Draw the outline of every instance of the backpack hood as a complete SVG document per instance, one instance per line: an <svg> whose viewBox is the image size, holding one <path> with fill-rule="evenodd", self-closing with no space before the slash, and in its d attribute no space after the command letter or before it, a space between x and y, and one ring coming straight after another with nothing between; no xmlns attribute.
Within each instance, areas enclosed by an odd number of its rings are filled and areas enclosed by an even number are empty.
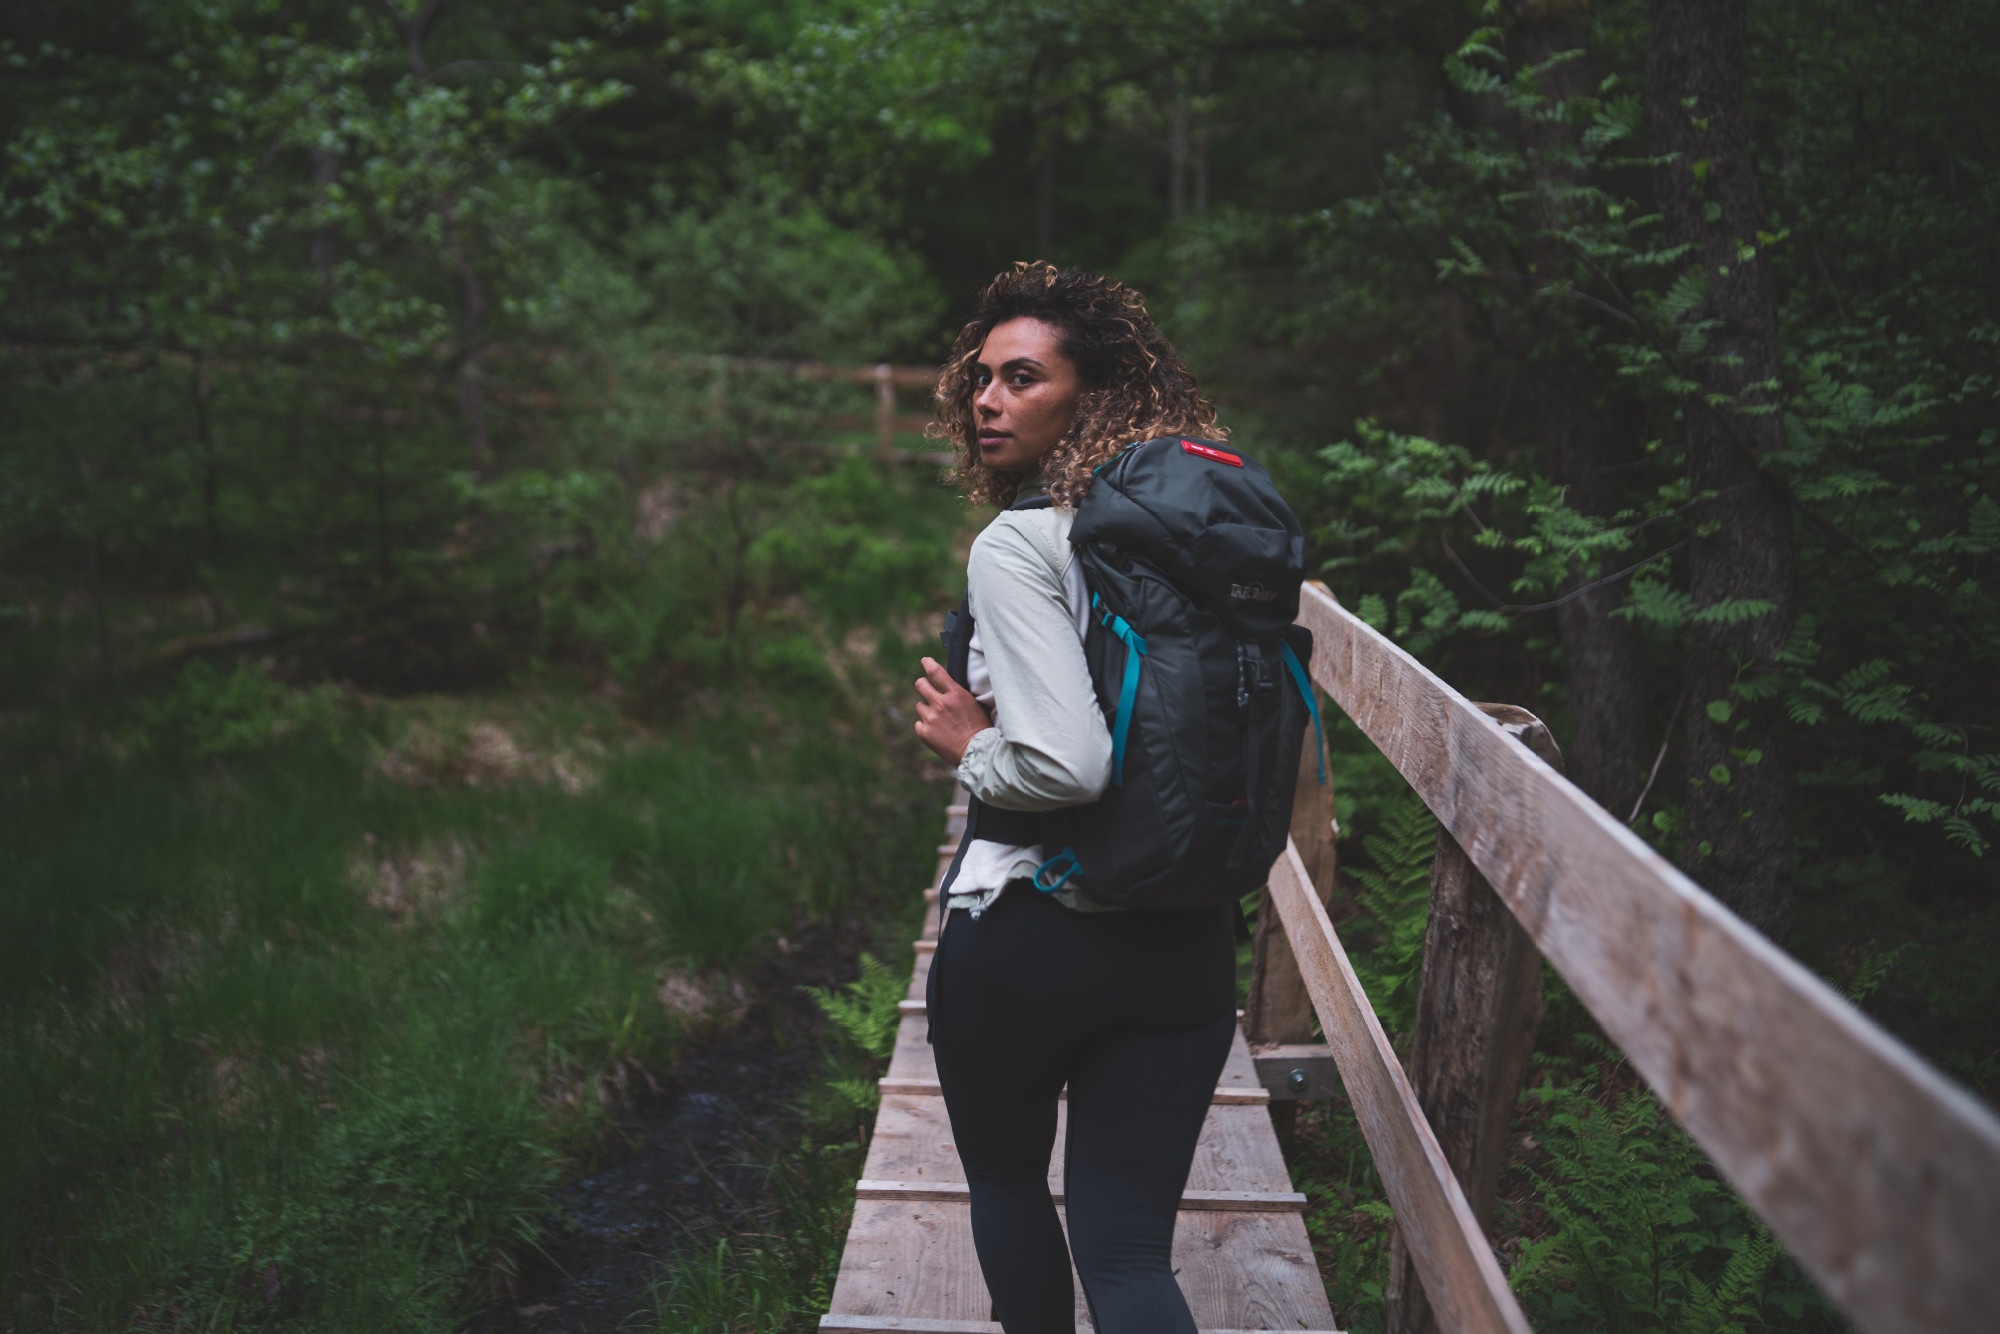
<svg viewBox="0 0 2000 1334"><path fill-rule="evenodd" d="M1296 619L1305 548L1303 531L1264 467L1232 447L1189 437L1165 437L1131 445L1102 467L1079 507L1070 538L1078 546L1102 544L1120 548L1152 564L1186 591L1187 595L1246 637L1276 634Z"/></svg>

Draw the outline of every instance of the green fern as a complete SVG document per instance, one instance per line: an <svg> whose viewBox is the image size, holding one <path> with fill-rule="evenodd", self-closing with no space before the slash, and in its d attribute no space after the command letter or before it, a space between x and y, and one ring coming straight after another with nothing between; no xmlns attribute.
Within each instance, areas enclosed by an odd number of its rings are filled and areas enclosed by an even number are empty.
<svg viewBox="0 0 2000 1334"><path fill-rule="evenodd" d="M1536 1202L1555 1228L1524 1248L1509 1278L1538 1328L1547 1331L1670 1330L1680 1334L1736 1334L1772 1328L1773 1316L1798 1317L1825 1306L1761 1225L1707 1167L1701 1153L1647 1091L1632 1091L1605 1105L1589 1080L1563 1086L1547 1082L1527 1095L1550 1109L1538 1135L1547 1158L1530 1172Z"/></svg>
<svg viewBox="0 0 2000 1334"><path fill-rule="evenodd" d="M803 988L840 1031L867 1055L884 1059L893 1051L899 1019L898 1007L907 986L897 972L865 951L860 957L861 977L837 990L817 987Z"/></svg>
<svg viewBox="0 0 2000 1334"><path fill-rule="evenodd" d="M1413 1023L1416 994L1420 982L1424 939L1428 924L1429 880L1437 839L1437 823L1422 801L1410 792L1384 810L1379 831L1363 837L1360 845L1375 866L1350 868L1345 875L1360 888L1355 898L1369 917L1362 925L1378 931L1381 943L1353 955L1354 967L1381 1021L1390 1032L1408 1032Z"/></svg>

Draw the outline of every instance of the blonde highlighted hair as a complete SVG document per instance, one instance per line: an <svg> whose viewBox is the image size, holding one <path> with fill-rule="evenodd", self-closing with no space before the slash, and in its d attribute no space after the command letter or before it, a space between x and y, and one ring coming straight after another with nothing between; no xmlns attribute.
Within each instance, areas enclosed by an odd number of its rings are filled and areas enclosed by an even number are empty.
<svg viewBox="0 0 2000 1334"><path fill-rule="evenodd" d="M925 434L949 445L955 460L952 478L972 504L1010 504L1030 473L994 470L983 463L978 447L973 366L990 332L999 325L1018 318L1034 318L1058 330L1062 349L1078 369L1082 390L1069 429L1041 462L1039 472L1057 504L1073 508L1090 488L1093 470L1130 443L1165 435L1191 435L1226 442L1214 408L1177 352L1149 318L1141 293L1102 275L1025 260L996 276L983 291L976 314L961 330L940 375L935 395L935 417Z"/></svg>

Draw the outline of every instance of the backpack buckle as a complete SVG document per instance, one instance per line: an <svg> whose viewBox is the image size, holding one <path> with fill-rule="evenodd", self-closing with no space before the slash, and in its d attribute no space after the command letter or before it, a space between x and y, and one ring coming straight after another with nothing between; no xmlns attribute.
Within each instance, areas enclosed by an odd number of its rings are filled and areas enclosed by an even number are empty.
<svg viewBox="0 0 2000 1334"><path fill-rule="evenodd" d="M1073 849L1066 846L1060 853L1040 864L1036 869L1031 879L1034 888L1043 893L1053 893L1061 890L1080 869L1080 861ZM1055 879L1045 883L1045 877L1055 873Z"/></svg>

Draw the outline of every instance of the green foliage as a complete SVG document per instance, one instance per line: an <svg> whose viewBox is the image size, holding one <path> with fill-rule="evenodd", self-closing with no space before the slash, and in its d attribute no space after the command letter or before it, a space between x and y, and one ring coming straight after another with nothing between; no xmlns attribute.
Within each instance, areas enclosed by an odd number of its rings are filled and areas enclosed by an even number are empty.
<svg viewBox="0 0 2000 1334"><path fill-rule="evenodd" d="M862 912L879 885L909 883L926 842L912 820L935 815L932 794L895 777L879 750L852 739L833 743L738 715L649 742L594 704L433 703L360 718L374 746L297 732L218 750L201 730L160 730L151 749L14 786L1 803L0 1112L11 1129L0 1163L6 1303L47 1328L97 1328L131 1319L241 1327L437 1329L499 1285L542 1226L554 1184L597 1144L626 1087L667 1066L689 1033L723 1021L731 973L800 920ZM852 1173L851 1152L831 1154L822 1174Z"/></svg>
<svg viewBox="0 0 2000 1334"><path fill-rule="evenodd" d="M1559 1085L1548 1079L1524 1096L1542 1105L1536 1133L1546 1155L1545 1166L1531 1170L1536 1207L1546 1215L1548 1232L1523 1247L1509 1278L1538 1329L1589 1331L1658 1328L1690 1334L1741 1334L1748 1330L1800 1327L1802 1320L1825 1317L1826 1307L1755 1218L1713 1174L1686 1135L1664 1117L1651 1094L1633 1090L1602 1104L1588 1079Z"/></svg>
<svg viewBox="0 0 2000 1334"><path fill-rule="evenodd" d="M1297 1114L1295 1144L1287 1157L1294 1188L1307 1195L1305 1221L1339 1328L1358 1334L1381 1334L1393 1218L1368 1149L1349 1103L1328 1101L1301 1103Z"/></svg>
<svg viewBox="0 0 2000 1334"><path fill-rule="evenodd" d="M539 925L565 925L586 921L603 911L609 886L609 867L589 850L559 837L543 835L504 844L481 858L472 887L473 913L482 930L497 932L531 929Z"/></svg>
<svg viewBox="0 0 2000 1334"><path fill-rule="evenodd" d="M338 694L325 690L293 691L245 664L225 674L208 661L197 659L182 669L170 690L142 705L143 739L203 758L262 749L291 734L338 737L343 720Z"/></svg>
<svg viewBox="0 0 2000 1334"><path fill-rule="evenodd" d="M1373 867L1345 867L1345 876L1359 888L1354 897L1366 915L1348 929L1374 933L1380 943L1353 955L1354 966L1383 1025L1390 1033L1408 1033L1413 1024L1428 917L1430 873L1437 844L1438 824L1420 798L1408 791L1393 806L1372 813L1379 822L1379 832L1367 834L1359 840Z"/></svg>
<svg viewBox="0 0 2000 1334"><path fill-rule="evenodd" d="M907 985L898 972L865 951L860 957L860 978L837 990L815 987L806 989L837 1029L863 1052L878 1059L886 1059L892 1052L899 1020L898 1008Z"/></svg>
<svg viewBox="0 0 2000 1334"><path fill-rule="evenodd" d="M894 1048L900 1017L898 1006L907 991L907 983L899 972L865 951L860 957L861 976L838 990L815 987L805 988L840 1034L873 1064L887 1060ZM860 1112L870 1112L880 1103L872 1069L864 1069L860 1074L829 1075L828 1089Z"/></svg>
<svg viewBox="0 0 2000 1334"><path fill-rule="evenodd" d="M809 1135L796 1144L780 1147L766 1167L766 1201L760 1215L698 1253L675 1256L653 1292L655 1328L662 1334L711 1334L719 1329L756 1334L808 1334L827 1310L853 1208L853 1187L862 1170L865 1149L859 1138L827 1143Z"/></svg>
<svg viewBox="0 0 2000 1334"><path fill-rule="evenodd" d="M1716 341L1712 275L1663 242L1642 112L1644 6L1486 8L1479 19L1422 7L1046 4L1002 12L950 0L638 7L223 3L22 9L0 59L0 668L8 687L0 939L7 1189L18 1236L48 1236L49 1290L99 1301L77 1324L344 1319L366 1329L433 1326L503 1258L595 1113L588 1081L669 1052L680 1030L652 1001L663 960L698 983L749 959L800 913L834 915L868 900L905 825L875 738L906 731L903 670L953 589L959 508L922 471L867 462L869 388L784 373L778 360L932 362L976 283L1034 252L1137 280L1246 445L1282 479L1341 598L1471 695L1532 705L1562 731L1571 662L1558 615L1584 590L1607 589L1644 648L1642 751L1670 738L1641 828L1674 853L1685 781L1731 782L1767 756L1746 743L1708 775L1681 773L1680 722L1778 717L1797 810L1800 955L1981 1091L2000 1080L1990 851L2000 836L1995 345L1992 151L1963 127L1994 121L1991 5L1758 7L1746 79L1768 223L1738 249L1768 259L1779 303L1781 451L1763 461L1796 518L1798 621L1776 668L1684 700L1676 682L1691 637L1767 614L1756 601L1697 601L1683 552L1701 534L1679 441ZM1566 1320L1727 1327L1756 1288L1774 1325L1792 1279L1686 1175L1672 1131L1617 1103L1556 1127L1544 1171L1550 1234L1531 1290ZM433 790L356 777L412 755L363 696L586 682L682 743L672 759L636 744L575 767L498 780L470 761ZM859 1170L854 1099L834 1088L814 1147L781 1151L805 1221L747 1233L661 1290L668 1328L800 1325L827 1281L847 1175ZM1408 1022L1431 834L1388 767L1333 719L1342 823L1359 842L1354 961L1394 1026ZM1379 1304L1384 1223L1357 1133L1327 1122L1313 1230L1354 1328ZM1649 1162L1629 1189L1695 1215L1647 1236L1637 1205L1584 1193L1586 1156ZM1595 431L1601 465L1573 472L1564 422ZM274 1263L290 1303L273 1315L244 1280ZM1671 1283L1639 1291L1642 1248L1672 1255ZM860 1048L828 1077L869 1094ZM447 1164L461 1197L409 1160Z"/></svg>

